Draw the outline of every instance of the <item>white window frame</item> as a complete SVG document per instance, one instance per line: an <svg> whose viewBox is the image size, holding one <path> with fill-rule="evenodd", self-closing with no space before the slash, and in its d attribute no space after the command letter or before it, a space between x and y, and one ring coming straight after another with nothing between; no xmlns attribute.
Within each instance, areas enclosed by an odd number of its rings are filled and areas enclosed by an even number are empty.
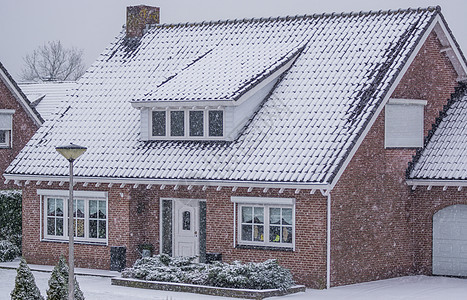
<svg viewBox="0 0 467 300"><path fill-rule="evenodd" d="M385 137L384 142L385 148L416 148L423 147L424 137L424 114L425 116L424 108L427 104L427 100L401 99L390 99L386 105L385 110ZM391 114L390 107L405 108L418 108L421 112L421 116L418 120L414 120L416 128L411 128L405 132L414 136L417 135L417 137L415 137L408 142L403 139L398 139L394 133L390 129L392 125L391 122L395 121Z"/></svg>
<svg viewBox="0 0 467 300"><path fill-rule="evenodd" d="M11 148L12 144L12 140L13 122L13 115L15 112L15 110L7 109L0 109L0 115L5 115L9 117L10 119L8 123L10 124L1 124L1 121L0 124L0 131L4 131L5 133L5 142L0 142L0 148Z"/></svg>
<svg viewBox="0 0 467 300"><path fill-rule="evenodd" d="M84 213L84 227L85 237L74 237L74 241L78 243L100 244L104 245L108 245L109 229L108 192L88 191L74 191L73 196L74 201L81 200L85 200ZM68 231L68 206L69 192L65 190L38 190L37 192L41 199L40 205L41 211L41 218L40 222L41 226L41 241L61 241L65 242L69 240ZM93 238L89 237L89 202L93 200L105 201L106 211L106 238ZM47 234L47 203L49 198L59 199L63 199L63 221L64 219L63 228L63 236L51 235Z"/></svg>
<svg viewBox="0 0 467 300"><path fill-rule="evenodd" d="M177 108L155 109L149 110L149 135L151 140L225 140L225 112L224 108L215 107L205 108L198 108L194 107L192 108ZM203 111L203 136L189 136L189 117L190 111ZM209 111L222 111L223 116L222 120L223 132L222 136L209 136ZM184 111L184 136L171 136L171 125L170 119L172 111ZM166 125L166 130L165 135L161 136L153 136L153 119L152 115L153 111L165 111L166 113L165 121Z"/></svg>
<svg viewBox="0 0 467 300"><path fill-rule="evenodd" d="M231 197L231 200L234 204L234 246L239 245L269 247L291 249L295 250L296 228L296 207L294 198L274 198L252 197ZM269 208L292 208L292 243L273 242L269 242ZM262 207L264 210L264 241L245 241L241 239L242 225L242 207Z"/></svg>

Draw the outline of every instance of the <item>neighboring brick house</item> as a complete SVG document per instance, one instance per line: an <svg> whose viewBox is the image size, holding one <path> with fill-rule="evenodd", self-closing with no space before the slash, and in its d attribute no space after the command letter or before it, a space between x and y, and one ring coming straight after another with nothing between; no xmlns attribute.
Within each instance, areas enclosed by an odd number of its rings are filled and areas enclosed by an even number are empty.
<svg viewBox="0 0 467 300"><path fill-rule="evenodd" d="M3 175L23 187L23 254L30 263L53 264L61 254L67 255L67 200L68 162L53 148L72 142L89 148L75 163L76 235L75 257L77 266L109 268L112 247L125 246L128 266L140 256L138 246L147 243L154 245L155 252L173 255L198 255L203 262L209 253L221 253L223 260L262 261L272 257L291 269L297 281L311 287L333 286L417 273L429 273L429 263L416 263L424 258L415 242L416 234L412 231L417 220L405 174L407 166L445 104L467 72L466 62L438 7L425 9L320 15L180 24L157 25L158 9L141 6L128 9L127 27L79 81L77 91L53 122L45 123ZM149 27L137 21L139 16L149 17Z"/></svg>
<svg viewBox="0 0 467 300"><path fill-rule="evenodd" d="M30 104L28 100L4 66L0 62L0 173L1 175L37 130L44 121L39 114ZM5 184L3 176L0 179L0 190L19 188L12 182Z"/></svg>

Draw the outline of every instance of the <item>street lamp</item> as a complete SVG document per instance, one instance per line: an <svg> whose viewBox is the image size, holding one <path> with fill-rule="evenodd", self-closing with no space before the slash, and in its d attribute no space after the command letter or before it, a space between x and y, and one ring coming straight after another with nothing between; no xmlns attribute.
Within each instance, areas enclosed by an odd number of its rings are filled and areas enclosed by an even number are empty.
<svg viewBox="0 0 467 300"><path fill-rule="evenodd" d="M68 293L68 300L74 300L74 234L73 201L73 162L87 150L87 148L70 143L69 145L56 147L55 149L63 156L69 161L69 190L68 213L68 224L69 246L69 270Z"/></svg>

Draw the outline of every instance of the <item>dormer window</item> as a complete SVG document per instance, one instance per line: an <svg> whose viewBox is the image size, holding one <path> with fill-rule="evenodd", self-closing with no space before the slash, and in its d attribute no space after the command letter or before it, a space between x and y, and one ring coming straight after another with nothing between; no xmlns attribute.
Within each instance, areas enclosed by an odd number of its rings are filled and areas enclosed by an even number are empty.
<svg viewBox="0 0 467 300"><path fill-rule="evenodd" d="M152 139L158 140L183 139L200 139L205 140L218 139L224 137L224 111L217 109L168 109L164 110L152 110L151 127Z"/></svg>

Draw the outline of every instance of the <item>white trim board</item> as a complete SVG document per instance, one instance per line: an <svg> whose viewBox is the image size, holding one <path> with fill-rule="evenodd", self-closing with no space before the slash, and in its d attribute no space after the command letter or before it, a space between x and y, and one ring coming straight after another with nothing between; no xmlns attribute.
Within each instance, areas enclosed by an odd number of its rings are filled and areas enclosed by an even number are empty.
<svg viewBox="0 0 467 300"><path fill-rule="evenodd" d="M108 197L108 193L103 191L78 191L74 190L73 192L73 196L76 197L90 198L103 199L107 199ZM53 196L68 197L69 195L69 190L68 190L37 189L37 194L41 196Z"/></svg>
<svg viewBox="0 0 467 300"><path fill-rule="evenodd" d="M146 185L166 185L189 186L191 185L215 187L241 187L264 188L295 189L299 189L322 190L326 191L331 188L329 184L290 182L271 182L249 181L210 180L200 180L174 179L170 180L160 179L138 179L134 178L88 177L82 177L74 176L74 183L98 183L103 184ZM7 181L21 181L56 182L69 182L69 176L55 176L33 175L11 174L3 174Z"/></svg>
<svg viewBox="0 0 467 300"><path fill-rule="evenodd" d="M295 203L295 198L284 198L262 197L248 197L236 196L232 196L231 198L231 202L239 204L254 204L275 205L294 205Z"/></svg>

